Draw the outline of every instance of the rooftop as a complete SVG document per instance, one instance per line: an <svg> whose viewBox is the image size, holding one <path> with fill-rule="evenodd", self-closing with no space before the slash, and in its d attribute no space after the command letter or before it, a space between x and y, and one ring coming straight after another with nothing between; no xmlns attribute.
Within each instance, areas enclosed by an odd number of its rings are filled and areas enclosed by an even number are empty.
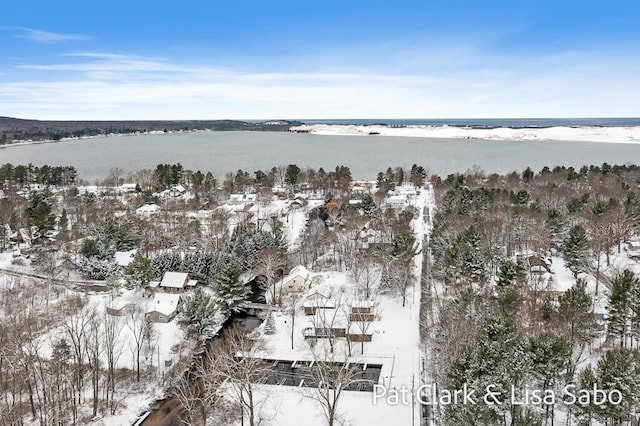
<svg viewBox="0 0 640 426"><path fill-rule="evenodd" d="M180 272L165 272L159 287L178 288L183 288L187 285L188 281L188 274Z"/></svg>
<svg viewBox="0 0 640 426"><path fill-rule="evenodd" d="M149 307L148 312L158 312L164 315L168 316L172 314L176 311L180 298L180 294L162 293L156 293L152 303Z"/></svg>

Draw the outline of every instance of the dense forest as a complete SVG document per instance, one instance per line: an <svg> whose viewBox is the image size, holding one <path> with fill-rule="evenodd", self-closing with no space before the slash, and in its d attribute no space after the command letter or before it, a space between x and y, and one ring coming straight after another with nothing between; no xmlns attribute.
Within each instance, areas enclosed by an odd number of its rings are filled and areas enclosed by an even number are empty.
<svg viewBox="0 0 640 426"><path fill-rule="evenodd" d="M32 141L59 140L65 138L75 138L111 134L124 134L143 133L155 131L162 131L166 132L206 130L223 131L288 131L289 127L303 124L295 121L276 121L253 123L234 120L199 120L177 121L50 121L30 120L4 117L0 117L0 145L8 144L20 141Z"/></svg>
<svg viewBox="0 0 640 426"><path fill-rule="evenodd" d="M621 248L640 229L639 168L635 166L612 166L605 163L599 166L545 168L537 173L529 169L504 176L487 175L480 171L432 178L437 200L430 242L430 274L424 279L431 291L424 300L423 332L433 344L434 377L446 388L453 390L467 386L483 390L490 385L500 394L498 404L449 405L441 413L447 424L516 424L528 425L553 424L557 408L579 424L619 424L640 400L640 371L638 367L639 306L640 283L633 261ZM619 391L623 402L598 404L593 398L595 388ZM541 395L558 395L538 404L518 404L511 395L520 400L534 389ZM582 400L565 403L559 396L566 387L584 395ZM552 273L553 266L558 271L571 271L560 281L559 274ZM573 276L573 285L565 286Z"/></svg>

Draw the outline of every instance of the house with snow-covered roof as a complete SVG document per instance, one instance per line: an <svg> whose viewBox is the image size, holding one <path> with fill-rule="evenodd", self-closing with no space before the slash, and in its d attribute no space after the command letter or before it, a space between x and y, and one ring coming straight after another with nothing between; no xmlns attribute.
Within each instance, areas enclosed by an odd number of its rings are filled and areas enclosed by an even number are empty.
<svg viewBox="0 0 640 426"><path fill-rule="evenodd" d="M363 322L355 321L351 320L348 330L346 332L346 336L349 341L354 342L371 342L372 340L373 332L368 322Z"/></svg>
<svg viewBox="0 0 640 426"><path fill-rule="evenodd" d="M364 300L360 301L356 301L351 304L350 311L350 321L367 322L371 322L375 320L374 309L375 304L373 301Z"/></svg>
<svg viewBox="0 0 640 426"><path fill-rule="evenodd" d="M328 300L331 296L328 290L322 286L316 286L308 292L305 298L306 301L319 300Z"/></svg>
<svg viewBox="0 0 640 426"><path fill-rule="evenodd" d="M549 256L545 256L538 253L532 250L525 250L514 255L515 259L524 262L525 266L528 266L530 272L537 274L548 273L552 273L552 258Z"/></svg>
<svg viewBox="0 0 640 426"><path fill-rule="evenodd" d="M282 279L282 287L284 291L291 293L301 293L305 292L309 290L311 285L310 275L310 271L306 269L303 265L298 265L290 271L290 273Z"/></svg>
<svg viewBox="0 0 640 426"><path fill-rule="evenodd" d="M162 293L156 293L152 302L147 311L147 316L151 322L167 323L173 319L177 313L180 303L180 294Z"/></svg>
<svg viewBox="0 0 640 426"><path fill-rule="evenodd" d="M123 193L132 193L136 192L137 183L123 183L119 188L119 190Z"/></svg>
<svg viewBox="0 0 640 426"><path fill-rule="evenodd" d="M336 304L330 297L327 292L323 291L319 289L312 289L310 293L305 297L303 304L303 308L305 315L315 315L317 312L328 309L336 309Z"/></svg>
<svg viewBox="0 0 640 426"><path fill-rule="evenodd" d="M253 193L232 193L229 197L229 202L232 204L255 203L257 200L257 194Z"/></svg>
<svg viewBox="0 0 640 426"><path fill-rule="evenodd" d="M136 209L136 215L147 217L159 213L161 209L159 205L153 204L146 204Z"/></svg>
<svg viewBox="0 0 640 426"><path fill-rule="evenodd" d="M402 195L394 195L387 197L384 201L384 205L389 208L398 209L402 209L408 204L408 200L406 196Z"/></svg>
<svg viewBox="0 0 640 426"><path fill-rule="evenodd" d="M195 287L197 283L197 280L190 280L188 273L176 272L165 272L161 281L156 287L165 292L176 293L182 292L186 289Z"/></svg>
<svg viewBox="0 0 640 426"><path fill-rule="evenodd" d="M187 190L183 185L179 184L174 186L169 190L169 195L173 197L179 197L185 194Z"/></svg>

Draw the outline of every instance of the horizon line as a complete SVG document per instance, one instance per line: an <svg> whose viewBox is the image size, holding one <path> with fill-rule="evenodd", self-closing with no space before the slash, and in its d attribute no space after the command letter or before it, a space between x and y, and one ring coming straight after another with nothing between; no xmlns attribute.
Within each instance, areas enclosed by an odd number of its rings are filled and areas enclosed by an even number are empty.
<svg viewBox="0 0 640 426"><path fill-rule="evenodd" d="M61 119L29 118L0 115L1 119L10 119L30 121L69 122L143 122L147 121L170 122L209 121L231 121L254 122L279 121L297 121L301 122L308 121L359 121L363 120L372 121L377 120L381 121L388 120L400 121L404 120L409 121L414 121L423 120L427 121L450 120L503 120L507 121L522 120L584 120L617 119L625 119L640 120L640 116L587 116L539 117L429 117L401 117L397 118L389 117L378 117L318 118L307 117L305 118L199 118L177 119L158 119L154 118L140 119L111 119L107 118L93 119Z"/></svg>

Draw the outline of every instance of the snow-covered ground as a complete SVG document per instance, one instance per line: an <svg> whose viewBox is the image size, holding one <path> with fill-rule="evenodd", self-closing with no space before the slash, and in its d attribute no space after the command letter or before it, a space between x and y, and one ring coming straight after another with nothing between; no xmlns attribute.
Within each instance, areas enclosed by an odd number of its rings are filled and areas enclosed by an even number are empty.
<svg viewBox="0 0 640 426"><path fill-rule="evenodd" d="M409 305L403 308L399 299L391 296L382 295L377 298L377 311L380 317L374 321L369 329L373 336L372 341L364 343L364 354L361 355L361 343L352 342L352 362L383 365L379 383L392 388L404 387L411 389L414 378L414 366L418 352L417 331L418 325L415 316L418 311L418 305ZM345 391L339 403L339 414L355 425L387 425L386 419L396 418L400 424L410 424L412 420L412 408L411 404L394 406L379 401L374 405L372 392ZM279 313L275 315L276 333L271 336L267 335L267 349L263 356L271 359L292 360L314 360L314 355L303 335L303 329L314 326L309 316L305 316L298 304L293 333L295 349L291 350L291 315L287 313ZM286 386L264 386L269 388L271 402L293 407L301 407L294 410L281 410L274 424L282 425L299 424L301 410L312 415L305 415L309 425L321 425L326 423L319 404L303 395L313 390L293 388ZM330 288L334 293L333 298L339 297L340 287L353 287L354 283L348 274L336 272L327 272L313 275L317 281L319 276L323 281L323 288ZM338 338L336 344L336 352L346 353L346 342L344 338ZM320 340L317 345L328 343Z"/></svg>
<svg viewBox="0 0 640 426"><path fill-rule="evenodd" d="M322 135L372 135L435 138L450 138L504 140L547 140L622 143L640 143L640 127L594 127L590 126L572 127L524 128L516 128L502 127L489 129L451 126L422 126L390 127L382 125L336 125L317 124L292 127L291 131L300 131Z"/></svg>
<svg viewBox="0 0 640 426"><path fill-rule="evenodd" d="M12 262L13 257L12 253L10 251L8 252L0 252L0 268L6 269L7 268L11 265L11 260Z"/></svg>
<svg viewBox="0 0 640 426"><path fill-rule="evenodd" d="M378 383L389 391L404 389L408 391L405 400L396 402L385 398L374 399L374 394L370 392L344 391L338 405L338 415L342 424L361 425L386 425L391 422L403 425L420 424L420 405L412 397L420 383L420 342L419 338L420 284L422 252L415 259L415 284L409 290L405 307L398 296L383 294L374 296L376 319L370 326L373 341L364 343L352 342L350 362L383 365ZM298 425L303 417L306 425L324 425L326 421L320 404L308 396L316 390L286 386L263 385L263 402L261 408L261 418L269 420L269 424L286 425ZM304 328L313 327L312 316L303 315L302 300L298 300L292 334L292 319L290 311L275 312L275 335L265 335L267 346L262 356L269 359L294 360L314 360L313 350L303 335ZM310 274L317 287L330 294L338 306L334 311L349 308L356 285L349 273L331 271ZM425 221L424 211L432 199L429 191L423 189L409 200L419 213L412 223L417 242L421 244L428 227ZM346 339L337 337L335 352L347 356ZM327 339L318 339L317 346L328 345ZM290 344L293 334L293 350Z"/></svg>

